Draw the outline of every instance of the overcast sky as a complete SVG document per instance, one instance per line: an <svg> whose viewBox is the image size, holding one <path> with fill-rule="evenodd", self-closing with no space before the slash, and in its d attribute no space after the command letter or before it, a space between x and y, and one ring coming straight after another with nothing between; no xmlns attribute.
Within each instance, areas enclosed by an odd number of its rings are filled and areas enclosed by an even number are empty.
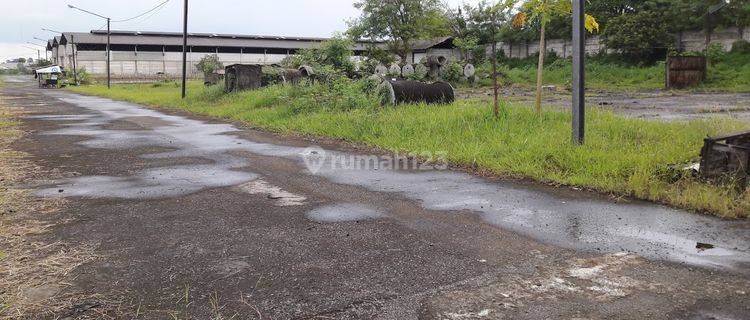
<svg viewBox="0 0 750 320"><path fill-rule="evenodd" d="M191 0L189 14L189 32L224 33L294 36L330 36L333 32L346 30L346 21L358 15L358 11L352 6L353 0ZM19 1L3 0L0 9L2 16L0 20L0 61L22 56L36 58L36 51L23 47L36 47L25 42L43 43L32 39L36 37L46 39L56 34L40 30L42 27L60 31L81 31L86 32L103 26L105 20L68 8L67 3L110 17L113 21L133 17L156 6L164 0L43 0ZM160 10L131 21L111 24L113 30L165 31L181 31L183 0L170 0ZM464 2L475 3L480 0L445 0L451 6L456 6Z"/></svg>

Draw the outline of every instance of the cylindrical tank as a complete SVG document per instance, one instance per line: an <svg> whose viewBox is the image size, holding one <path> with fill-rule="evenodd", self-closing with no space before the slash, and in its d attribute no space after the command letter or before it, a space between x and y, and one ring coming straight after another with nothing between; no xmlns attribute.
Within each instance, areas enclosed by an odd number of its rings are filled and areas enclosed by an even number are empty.
<svg viewBox="0 0 750 320"><path fill-rule="evenodd" d="M380 84L378 92L383 96L383 104L388 105L394 105L404 103L451 103L455 100L453 87L447 82L426 83L417 81L407 80L387 80Z"/></svg>

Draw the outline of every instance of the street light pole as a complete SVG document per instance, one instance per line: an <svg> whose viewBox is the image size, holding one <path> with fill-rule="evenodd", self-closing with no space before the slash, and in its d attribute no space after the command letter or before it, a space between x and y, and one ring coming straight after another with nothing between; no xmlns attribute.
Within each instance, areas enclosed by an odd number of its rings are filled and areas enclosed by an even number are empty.
<svg viewBox="0 0 750 320"><path fill-rule="evenodd" d="M184 0L184 9L183 32L183 41L182 64L182 79L181 98L185 99L186 95L186 73L187 67L186 63L187 49L187 39L188 33L187 35L188 12L188 0Z"/></svg>
<svg viewBox="0 0 750 320"><path fill-rule="evenodd" d="M111 20L110 18L90 11L76 7L70 4L66 5L71 9L75 9L107 20L107 35L106 54L107 84L107 88L111 88L110 60L110 54L111 56L110 47L110 38L111 34L110 25ZM51 31L54 32L56 31Z"/></svg>
<svg viewBox="0 0 750 320"><path fill-rule="evenodd" d="M573 60L572 65L572 140L574 144L580 145L584 143L585 121L585 36L584 20L585 18L584 8L584 4L586 0L572 0L572 39L573 51L572 56Z"/></svg>

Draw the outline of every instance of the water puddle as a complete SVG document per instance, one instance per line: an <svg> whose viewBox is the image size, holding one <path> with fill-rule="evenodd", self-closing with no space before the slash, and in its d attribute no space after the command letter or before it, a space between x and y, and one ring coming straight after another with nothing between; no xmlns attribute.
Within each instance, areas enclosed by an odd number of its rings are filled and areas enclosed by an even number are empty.
<svg viewBox="0 0 750 320"><path fill-rule="evenodd" d="M232 126L224 124L210 124L181 117L169 116L130 104L98 98L77 96L61 93L52 93L64 101L75 104L92 112L91 114L61 115L36 115L29 118L62 122L63 128L42 133L48 135L80 136L88 139L77 143L88 148L120 150L150 147L163 147L172 151L143 154L141 158L160 159L181 157L207 159L211 164L165 166L138 171L129 176L84 176L61 180L53 186L37 191L39 196L76 196L96 198L105 197L131 199L148 199L179 196L196 192L209 188L232 186L254 180L259 176L243 169L250 165L244 157L232 155L230 151L239 150L245 141L224 134L238 130ZM149 130L110 130L104 128L114 122L126 120L135 123L141 122Z"/></svg>

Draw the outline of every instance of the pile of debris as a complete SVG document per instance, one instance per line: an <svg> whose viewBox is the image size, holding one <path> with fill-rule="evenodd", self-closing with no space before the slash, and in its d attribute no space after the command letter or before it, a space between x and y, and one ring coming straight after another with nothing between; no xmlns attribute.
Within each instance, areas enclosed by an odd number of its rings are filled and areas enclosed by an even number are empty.
<svg viewBox="0 0 750 320"><path fill-rule="evenodd" d="M698 170L700 176L703 178L716 181L734 183L740 188L744 190L748 185L750 174L750 131L713 137L708 137L704 139L704 145L701 151L701 158Z"/></svg>

